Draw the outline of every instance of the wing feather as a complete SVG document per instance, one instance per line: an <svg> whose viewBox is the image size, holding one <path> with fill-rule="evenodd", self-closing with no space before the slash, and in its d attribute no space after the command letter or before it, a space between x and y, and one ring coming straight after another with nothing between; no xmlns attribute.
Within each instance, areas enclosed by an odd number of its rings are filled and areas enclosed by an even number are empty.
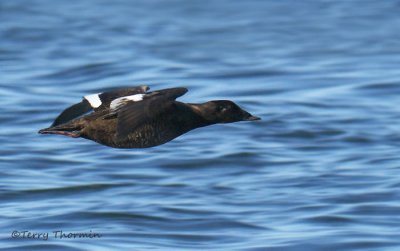
<svg viewBox="0 0 400 251"><path fill-rule="evenodd" d="M124 138L129 134L135 131L138 127L155 119L161 114L165 112L170 109L173 104L175 99L183 95L187 92L187 88L170 88L149 93L145 95L142 101L136 102L130 102L121 108L118 113L117 136L120 138Z"/></svg>

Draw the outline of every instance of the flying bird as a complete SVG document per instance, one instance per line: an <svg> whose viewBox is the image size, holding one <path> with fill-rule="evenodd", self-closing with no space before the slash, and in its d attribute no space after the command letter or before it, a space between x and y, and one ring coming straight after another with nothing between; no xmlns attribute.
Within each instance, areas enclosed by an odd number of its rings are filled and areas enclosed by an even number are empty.
<svg viewBox="0 0 400 251"><path fill-rule="evenodd" d="M166 143L187 132L197 128L219 123L229 123L241 121L249 121L260 120L260 118L252 115L241 108L233 102L228 100L215 100L196 104L176 101L177 98L185 94L188 90L182 87L165 89L149 92L149 86L139 86L130 88L123 88L101 93L84 96L82 101L67 108L55 119L51 127L40 130L39 134L57 134L75 138L80 137L88 139L104 145L116 148L144 148L157 146Z"/></svg>

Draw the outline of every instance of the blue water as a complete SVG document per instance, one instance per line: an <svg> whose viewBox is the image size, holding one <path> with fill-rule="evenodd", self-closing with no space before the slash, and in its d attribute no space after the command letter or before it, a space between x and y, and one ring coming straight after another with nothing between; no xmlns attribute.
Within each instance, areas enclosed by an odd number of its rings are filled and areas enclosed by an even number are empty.
<svg viewBox="0 0 400 251"><path fill-rule="evenodd" d="M400 1L182 1L88 1L15 0L0 2L0 167L0 248L7 250L233 250L238 251L289 250L400 250ZM39 129L49 126L59 113L85 95L123 86L133 86L146 83L153 89L183 86L191 90L179 100L186 102L203 102L214 99L231 99L255 115L262 117L262 121L217 125L194 130L164 145L147 149L113 149L82 139L36 134ZM99 233L101 237L55 238L53 230L68 233ZM27 237L28 233L49 233L48 239ZM12 238L13 231L18 231L20 237Z"/></svg>

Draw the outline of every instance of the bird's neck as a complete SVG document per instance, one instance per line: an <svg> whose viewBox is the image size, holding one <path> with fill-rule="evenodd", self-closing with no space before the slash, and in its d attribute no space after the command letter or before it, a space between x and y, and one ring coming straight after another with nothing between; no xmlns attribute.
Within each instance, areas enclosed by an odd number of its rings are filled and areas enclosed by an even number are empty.
<svg viewBox="0 0 400 251"><path fill-rule="evenodd" d="M198 104L191 103L186 104L189 106L193 113L197 115L198 120L201 125L204 126L210 125L218 123L211 115L211 114L207 106L206 107L206 103L196 103Z"/></svg>

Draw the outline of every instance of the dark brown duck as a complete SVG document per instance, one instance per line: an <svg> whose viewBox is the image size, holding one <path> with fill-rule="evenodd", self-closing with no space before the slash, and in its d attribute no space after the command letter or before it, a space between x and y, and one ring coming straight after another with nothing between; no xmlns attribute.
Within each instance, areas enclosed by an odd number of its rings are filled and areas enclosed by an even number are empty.
<svg viewBox="0 0 400 251"><path fill-rule="evenodd" d="M241 121L251 121L261 119L245 111L230 100L217 100L199 104L183 103L175 100L187 92L187 88L172 88L149 92L148 86L139 86L139 87L119 89L107 92L85 96L82 101L66 109L56 118L51 127L38 131L42 134L58 134L73 137L79 137L86 138L107 146L118 148L142 148L151 147L163 144L193 129L219 123L229 123ZM90 114L84 115L92 110Z"/></svg>

